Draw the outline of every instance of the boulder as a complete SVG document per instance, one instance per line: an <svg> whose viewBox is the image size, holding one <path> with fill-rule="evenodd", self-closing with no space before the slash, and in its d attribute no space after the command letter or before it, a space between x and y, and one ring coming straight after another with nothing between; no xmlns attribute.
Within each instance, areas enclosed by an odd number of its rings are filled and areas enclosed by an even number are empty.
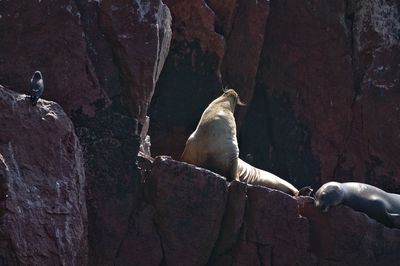
<svg viewBox="0 0 400 266"><path fill-rule="evenodd" d="M85 194L86 184L83 154L79 141L75 134L73 124L61 107L57 103L40 99L37 105L33 107L27 95L17 93L0 86L0 227L0 264L5 265L86 265L88 257L87 224L87 216Z"/></svg>
<svg viewBox="0 0 400 266"><path fill-rule="evenodd" d="M400 229L388 228L372 219L363 213L355 211L348 207L343 205L331 208L328 213L322 213L319 209L315 208L313 200L304 197L299 199L299 208L301 215L305 216L309 220L310 228L310 251L317 255L318 259L318 265L351 265L355 263L362 265L389 265L396 264L399 259L398 248L400 244Z"/></svg>
<svg viewBox="0 0 400 266"><path fill-rule="evenodd" d="M29 81L35 70L42 71L45 88L43 98L58 102L68 114L75 110L81 109L85 114L93 116L95 109L93 105L97 100L110 101L99 83L87 53L87 46L83 29L81 25L81 14L75 1L62 0L58 1L27 1L21 2L9 1L1 3L0 36L2 40L0 45L1 55L0 74L0 84L14 88L21 93L29 93Z"/></svg>
<svg viewBox="0 0 400 266"><path fill-rule="evenodd" d="M205 169L194 167L188 164L175 161L167 157L157 157L154 162L151 174L148 180L151 193L150 199L156 211L155 223L161 240L164 258L163 261L166 265L205 265L210 257L214 244L219 234L227 198L227 186L225 178Z"/></svg>

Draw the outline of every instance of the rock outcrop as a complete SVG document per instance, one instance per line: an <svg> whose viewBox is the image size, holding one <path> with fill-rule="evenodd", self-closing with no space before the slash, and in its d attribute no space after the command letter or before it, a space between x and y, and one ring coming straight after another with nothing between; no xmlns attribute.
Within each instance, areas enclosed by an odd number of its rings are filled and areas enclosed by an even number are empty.
<svg viewBox="0 0 400 266"><path fill-rule="evenodd" d="M55 1L11 2L0 1L0 83L27 94L30 78L36 69L41 70L46 88L42 98L58 102L71 118L75 126L77 135L84 149L85 169L88 186L87 193L89 244L89 264L114 264L118 261L135 256L133 252L124 252L120 243L131 241L126 235L134 212L136 214L140 198L140 173L135 163L140 143L147 145L146 136L147 110L158 78L169 50L169 46L172 35L171 28L171 16L168 8L161 0L147 1L80 1L59 0Z"/></svg>
<svg viewBox="0 0 400 266"><path fill-rule="evenodd" d="M399 94L395 91L400 87L398 62L400 54L399 24L399 15L400 3L395 1L321 1L317 3L291 0L286 2L270 1L270 13L266 28L263 51L258 72L255 96L246 120L247 125L241 131L241 147L244 154L252 154L256 165L285 177L299 186L314 185L315 187L330 180L366 182L393 192L400 192L400 180L398 131L393 129L399 127L398 110Z"/></svg>
<svg viewBox="0 0 400 266"><path fill-rule="evenodd" d="M182 264L189 265L347 265L358 263L365 265L391 265L400 259L398 248L400 244L400 230L386 227L363 214L344 206L334 207L326 215L314 206L313 199L308 197L292 197L282 192L258 186L251 186L235 181L227 185L224 178L207 170L184 163L175 161L168 157L157 157L151 167L151 173L145 180L146 196L144 201L149 214L146 221L141 215L140 222L135 224L135 229L140 223L145 229L146 234L152 232L152 242L157 250L146 250L149 265L163 264L168 265Z"/></svg>
<svg viewBox="0 0 400 266"><path fill-rule="evenodd" d="M80 144L75 134L72 122L57 103L40 100L34 108L26 95L16 93L0 86L0 238L0 265L83 265L87 263L88 255L87 228L87 214L85 196L85 184L84 161Z"/></svg>
<svg viewBox="0 0 400 266"><path fill-rule="evenodd" d="M217 174L166 158L149 158L151 145L153 155L166 154L179 159L188 135L193 131L204 109L213 98L220 94L222 86L234 87L248 106L236 112L241 158L260 168L268 170L300 187L311 184L314 188L329 180L366 182L392 192L400 193L399 98L400 79L399 2L394 0L303 1L190 0L112 1L57 0L53 1L0 1L0 83L21 93L27 93L30 78L35 70L42 70L45 84L44 99L58 102L74 124L76 136L68 119L57 104L41 101L36 109L24 104L21 96L7 90L1 90L8 104L0 106L0 131L1 203L0 254L5 264L84 264L88 255L88 265L152 265L184 263L217 265L226 264L264 265L277 264L352 264L356 259L366 265L395 264L398 260L399 230L387 228L346 207L335 208L327 215L319 213L306 198L295 198L262 187L250 187L238 182L228 184ZM82 187L68 183L75 179L64 180L67 174L83 175L84 170L86 178L87 222L84 213L85 197L80 195ZM61 183L43 184L44 195L29 189L40 179L27 179L28 174ZM63 128L71 137L57 144L43 132L61 137ZM79 145L76 135L83 148L85 167L83 171ZM54 165L61 157L70 163ZM10 176L21 178L12 184ZM88 239L83 241L87 223ZM79 211L74 216L68 212L72 209ZM140 147L142 157L136 158ZM51 132L55 126L61 131ZM10 139L16 139L20 148Z"/></svg>
<svg viewBox="0 0 400 266"><path fill-rule="evenodd" d="M177 159L181 155L186 139L193 130L204 108L220 92L219 88L224 85L235 87L248 106L236 111L241 157L260 168L265 169L285 178L300 187L310 184L315 188L329 180L367 182L393 192L400 192L398 160L400 158L397 131L393 128L398 128L397 109L398 95L395 90L400 87L398 62L400 55L399 28L399 1L384 0L320 2L294 1L250 1L232 0L208 1L166 1L174 18L171 49L157 86L150 110L153 155L168 154Z"/></svg>

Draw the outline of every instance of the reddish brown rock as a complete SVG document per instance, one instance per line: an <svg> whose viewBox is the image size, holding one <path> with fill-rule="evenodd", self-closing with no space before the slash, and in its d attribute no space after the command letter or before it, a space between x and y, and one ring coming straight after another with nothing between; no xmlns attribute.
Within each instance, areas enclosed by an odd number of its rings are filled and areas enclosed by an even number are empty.
<svg viewBox="0 0 400 266"><path fill-rule="evenodd" d="M213 258L215 265L220 265L225 262L229 261L234 265L292 265L298 263L304 265L310 265L315 264L315 258L313 254L309 252L309 225L307 219L299 215L298 204L295 198L281 192L262 187L252 186L248 186L245 197L237 197L235 201L229 202L227 206L235 205L241 207L243 203L247 206L243 212L234 212L227 210L225 214L223 227L230 224L229 220L234 221L242 221L241 226L234 226L241 229L240 234L234 234L236 230L230 230L236 240L222 250L217 244L216 249L226 252L220 252ZM230 200L234 199L231 195L237 194L237 188L231 185ZM221 239L224 235L220 235L219 243L227 243ZM229 235L225 234L225 238L229 240ZM255 260L245 258L253 258L256 256Z"/></svg>
<svg viewBox="0 0 400 266"><path fill-rule="evenodd" d="M235 17L237 9L237 0L220 0L222 1L214 0L205 0L206 4L210 7L216 16L214 26L216 32L224 36L228 36L230 32L232 27L233 21Z"/></svg>
<svg viewBox="0 0 400 266"><path fill-rule="evenodd" d="M168 7L160 0L156 0L146 3L139 1L131 1L121 0L119 1L95 1L90 4L81 1L88 13L85 26L89 33L88 42L93 45L91 48L98 52L111 49L114 61L112 63L103 59L97 59L99 55L92 55L101 65L97 67L101 78L103 73L107 77L107 67L115 71L116 66L121 80L119 86L122 87L122 101L125 106L133 117L138 118L140 123L143 125L146 119L147 109L154 91L155 84L157 81L169 49L170 41L172 36L171 29L171 16ZM91 15L95 15L90 13L92 9L96 9L98 21L97 29L103 36L104 40L95 40L99 33L91 32L92 26ZM108 46L104 45L105 40Z"/></svg>
<svg viewBox="0 0 400 266"><path fill-rule="evenodd" d="M161 255L159 238L152 229L152 210L143 201L140 171L135 164L140 142L144 152L148 153L149 143L146 139L148 121L146 117L147 109L157 80L167 54L172 33L170 28L171 18L168 8L159 0L153 1L76 1L81 15L81 27L85 34L87 53L93 65L96 77L112 101L108 106L102 99L95 102L96 110L95 117L88 117L84 112L74 112L72 116L80 139L85 148L85 157L87 162L88 190L89 238L89 265L129 264L132 260L144 265L158 264Z"/></svg>
<svg viewBox="0 0 400 266"><path fill-rule="evenodd" d="M353 210L345 206L332 207L328 213L321 213L319 209L315 208L312 200L302 198L300 201L300 213L310 221L310 250L318 256L318 264L341 265L347 265L354 264L355 260L359 265L387 265L396 264L399 258L398 248L400 244L400 230L388 228L378 223L362 213Z"/></svg>
<svg viewBox="0 0 400 266"><path fill-rule="evenodd" d="M40 99L36 107L32 107L29 99L25 95L16 93L0 86L0 203L0 230L1 238L0 249L1 265L85 265L87 261L88 250L87 239L87 217L85 195L85 181L84 162L80 144L74 132L73 124L58 104Z"/></svg>
<svg viewBox="0 0 400 266"><path fill-rule="evenodd" d="M353 33L354 69L356 84L356 94L354 103L353 122L347 148L345 150L342 161L338 163L339 172L337 177L341 179L354 179L372 184L393 192L400 193L400 168L399 164L400 152L400 145L398 132L393 128L399 128L400 124L399 115L399 106L400 96L398 92L400 85L400 69L398 63L400 59L400 41L398 37L400 29L400 3L396 1L378 1L371 0L360 3L353 3L351 16Z"/></svg>
<svg viewBox="0 0 400 266"><path fill-rule="evenodd" d="M244 103L250 103L253 96L255 81L264 40L265 28L269 12L269 1L264 0L260 1L253 1L241 0L237 2L236 10L237 9L231 30L226 36L226 49L222 63L221 70L223 85L235 89ZM243 107L237 108L235 117L239 128L245 117L248 105Z"/></svg>
<svg viewBox="0 0 400 266"><path fill-rule="evenodd" d="M125 1L92 1L61 1L48 2L25 2L22 9L19 2L1 2L0 30L2 42L1 47L1 82L6 85L18 88L23 92L27 92L30 77L36 69L40 69L43 74L46 88L43 97L59 102L68 113L80 110L86 115L93 116L98 102L108 105L111 97L122 96L122 101L133 117L137 118L143 125L154 88L168 52L172 33L170 26L171 18L168 8L159 0L155 0L148 3Z"/></svg>
<svg viewBox="0 0 400 266"><path fill-rule="evenodd" d="M93 67L87 55L85 36L81 26L80 13L74 1L61 0L59 1L29 1L19 2L11 1L1 1L0 37L2 41L0 45L0 69L1 75L0 80L2 84L16 89L22 93L29 93L29 81L35 70L40 70L43 75L45 86L43 98L58 102L67 113L80 109L87 115L94 115L94 108L93 103L97 100L102 99L107 102L108 98L98 83Z"/></svg>
<svg viewBox="0 0 400 266"><path fill-rule="evenodd" d="M213 247L219 233L226 203L227 197L227 189L226 180L220 176L204 169L198 168L188 164L175 161L167 157L156 157L149 181L151 185L152 197L152 202L156 210L156 224L161 241L164 255L164 263L168 265L205 265L210 257Z"/></svg>
<svg viewBox="0 0 400 266"><path fill-rule="evenodd" d="M334 208L327 214L322 214L319 209L315 208L313 199L308 197L293 197L279 191L257 186L248 186L239 182L232 182L228 188L228 195L226 205L224 202L226 190L225 181L209 171L163 157L157 157L148 184L151 202L155 209L155 224L161 240L163 252L163 261L167 264L175 264L178 260L186 265L260 265L318 265L322 264L337 265L350 264L355 261L365 265L390 265L399 259L398 249L400 238L400 230L387 228L363 214L342 206ZM214 247L211 257L209 247ZM220 234L216 240L216 230Z"/></svg>
<svg viewBox="0 0 400 266"><path fill-rule="evenodd" d="M334 1L309 2L301 1L271 2L270 11L257 80L256 95L250 108L245 127L240 134L242 155L251 154L256 165L286 178L299 186L310 185L317 187L321 184L331 180L367 182L390 191L400 192L398 158L400 159L398 135L394 129L399 126L398 111L395 103L399 102L398 95L395 91L399 86L399 69L397 64L400 54L398 35L399 23L394 17L398 17L399 4L395 1L385 1L381 3L370 1Z"/></svg>
<svg viewBox="0 0 400 266"><path fill-rule="evenodd" d="M175 41L181 41L182 39L190 42L194 40L198 41L202 50L205 51L216 54L219 59L223 58L224 50L224 37L214 31L215 18L215 14L209 7L204 0L194 0L176 1L166 0L165 2L171 11L173 18L173 36Z"/></svg>
<svg viewBox="0 0 400 266"><path fill-rule="evenodd" d="M214 252L213 257L218 257L220 256L232 248L237 240L238 240L240 231L243 225L245 209L246 209L247 185L241 182L234 181L229 184L228 191L228 200L226 205L220 233L213 252Z"/></svg>

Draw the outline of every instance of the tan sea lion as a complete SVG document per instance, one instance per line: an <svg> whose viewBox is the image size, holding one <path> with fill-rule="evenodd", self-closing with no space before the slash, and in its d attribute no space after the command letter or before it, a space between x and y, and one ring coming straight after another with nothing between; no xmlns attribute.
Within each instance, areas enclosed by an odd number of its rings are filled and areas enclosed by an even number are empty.
<svg viewBox="0 0 400 266"><path fill-rule="evenodd" d="M298 195L300 191L288 182L268 172L254 167L240 159L239 158L239 149L237 139L234 112L236 105L243 105L238 95L232 88L225 91L222 95L209 104L203 113L196 129L187 140L185 148L180 160L189 163L205 168L227 177L228 181L237 180L255 185L260 185L279 190L287 193L291 195ZM307 187L304 194L307 194L309 189Z"/></svg>
<svg viewBox="0 0 400 266"><path fill-rule="evenodd" d="M243 105L239 98L238 94L234 90L230 89L225 91L222 95L210 103L203 113L195 131L190 136L187 141L182 155L180 160L189 163L211 170L226 177L231 181L237 177L237 168L239 151L236 134L236 126L235 119L233 114L236 104Z"/></svg>
<svg viewBox="0 0 400 266"><path fill-rule="evenodd" d="M321 209L322 212L327 212L331 206L335 206L341 204L349 206L355 210L363 212L372 218L388 226L400 227L400 195L386 192L374 186L362 183L352 182L345 183L333 182L329 182L320 187L315 194L315 206Z"/></svg>

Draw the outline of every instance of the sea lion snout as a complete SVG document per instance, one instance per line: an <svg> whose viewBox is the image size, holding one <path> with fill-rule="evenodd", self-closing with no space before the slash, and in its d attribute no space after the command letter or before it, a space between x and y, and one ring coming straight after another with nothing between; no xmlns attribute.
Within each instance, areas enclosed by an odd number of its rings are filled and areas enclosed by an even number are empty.
<svg viewBox="0 0 400 266"><path fill-rule="evenodd" d="M320 208L323 213L329 212L328 211L329 209L329 205L325 203L320 201L321 200L316 199L315 202L315 206L316 208Z"/></svg>

